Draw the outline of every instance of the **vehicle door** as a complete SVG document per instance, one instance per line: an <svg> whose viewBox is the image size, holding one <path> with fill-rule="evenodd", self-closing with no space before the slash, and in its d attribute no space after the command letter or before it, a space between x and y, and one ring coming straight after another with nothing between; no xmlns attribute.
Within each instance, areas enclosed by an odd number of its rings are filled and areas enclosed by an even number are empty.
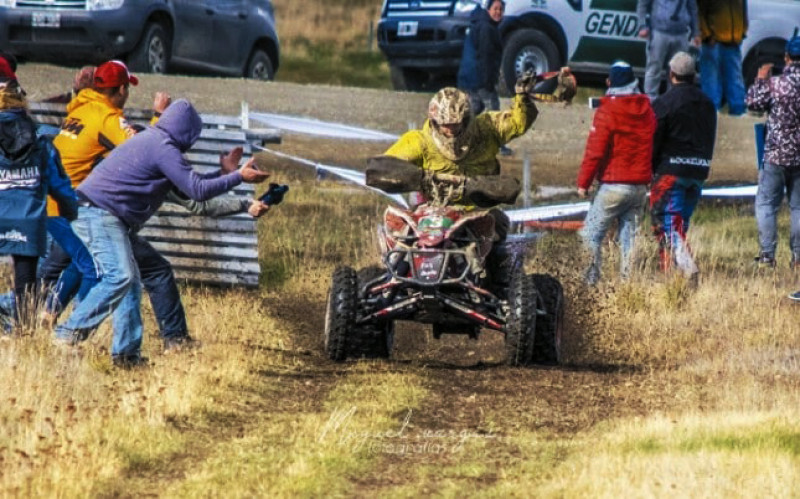
<svg viewBox="0 0 800 499"><path fill-rule="evenodd" d="M219 66L228 67L243 68L250 51L248 40L252 29L248 26L256 19L251 19L250 0L216 0L211 8L213 12L212 18L214 47L211 52L214 64Z"/></svg>
<svg viewBox="0 0 800 499"><path fill-rule="evenodd" d="M639 25L636 9L638 0L562 0L574 7L579 6L583 13L581 26L574 26L572 33L579 35L577 44L570 44L570 62L577 68L582 68L605 71L616 60L625 60L638 70L643 70L646 63L646 41L638 37Z"/></svg>
<svg viewBox="0 0 800 499"><path fill-rule="evenodd" d="M173 58L183 59L206 64L211 56L211 49L214 45L213 28L213 15L215 11L212 6L215 2L208 0L173 0L175 16L175 39L173 45Z"/></svg>

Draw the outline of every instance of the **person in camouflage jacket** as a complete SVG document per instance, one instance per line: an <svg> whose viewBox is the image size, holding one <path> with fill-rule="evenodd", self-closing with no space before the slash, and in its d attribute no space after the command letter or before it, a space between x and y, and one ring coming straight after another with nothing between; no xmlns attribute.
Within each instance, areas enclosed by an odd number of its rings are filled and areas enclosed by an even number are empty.
<svg viewBox="0 0 800 499"><path fill-rule="evenodd" d="M759 265L774 266L777 241L777 214L785 191L790 205L790 244L792 252L792 268L800 266L800 36L795 36L786 44L785 57L786 66L780 76L770 77L772 65L768 63L759 69L757 77L747 94L747 107L753 111L766 111L768 115L763 169L759 171L759 180L756 201L756 218L759 231L760 255L756 258Z"/></svg>

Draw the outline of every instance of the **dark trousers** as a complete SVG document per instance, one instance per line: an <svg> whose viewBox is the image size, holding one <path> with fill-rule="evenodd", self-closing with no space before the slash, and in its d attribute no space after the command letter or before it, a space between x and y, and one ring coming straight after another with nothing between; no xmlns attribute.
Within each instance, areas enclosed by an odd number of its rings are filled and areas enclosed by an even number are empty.
<svg viewBox="0 0 800 499"><path fill-rule="evenodd" d="M14 274L14 289L16 300L16 311L14 311L21 322L27 322L33 319L30 315L35 308L37 295L37 282L36 275L39 256L12 255Z"/></svg>
<svg viewBox="0 0 800 499"><path fill-rule="evenodd" d="M152 245L139 235L130 235L133 256L139 269L142 283L150 298L151 303L159 328L162 338L173 338L188 335L188 329L184 309L171 265ZM69 256L62 251L54 251L42 267L41 277L45 284L54 284L63 270L68 269L70 262Z"/></svg>
<svg viewBox="0 0 800 499"><path fill-rule="evenodd" d="M142 283L150 298L151 303L160 331L161 336L166 339L184 336L188 334L188 329L183 305L171 265L152 245L139 235L131 235L131 243L134 257L140 272Z"/></svg>

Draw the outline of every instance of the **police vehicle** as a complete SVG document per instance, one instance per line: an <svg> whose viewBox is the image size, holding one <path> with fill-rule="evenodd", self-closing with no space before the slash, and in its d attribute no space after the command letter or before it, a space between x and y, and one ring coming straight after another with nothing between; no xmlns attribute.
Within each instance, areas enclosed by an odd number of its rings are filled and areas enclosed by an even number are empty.
<svg viewBox="0 0 800 499"><path fill-rule="evenodd" d="M606 74L613 60L623 59L631 63L639 74L643 74L646 58L646 41L638 37L639 25L636 10L637 0L506 0L505 17L500 27L504 48L502 59L500 81L501 90L511 92L517 77L529 68L539 73L555 70L567 64L580 73ZM471 11L479 4L485 7L487 0L384 0L378 31L379 46L389 61L394 88L401 90L429 90L443 79L452 78L457 71ZM747 83L752 81L759 66L765 62L782 64L784 46L800 22L800 0L750 0L748 4L749 30L742 45L743 67Z"/></svg>

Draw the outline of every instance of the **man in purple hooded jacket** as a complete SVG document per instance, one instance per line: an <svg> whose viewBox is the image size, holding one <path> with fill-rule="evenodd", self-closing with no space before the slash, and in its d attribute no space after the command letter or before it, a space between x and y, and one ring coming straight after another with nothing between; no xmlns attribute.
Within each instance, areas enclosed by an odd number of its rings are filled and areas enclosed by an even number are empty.
<svg viewBox="0 0 800 499"><path fill-rule="evenodd" d="M210 174L201 174L194 171L183 155L200 136L202 121L193 106L186 100L178 100L168 107L156 125L138 134L113 150L106 160L101 162L78 188L79 206L78 218L73 224L74 231L87 245L100 270L101 280L74 309L67 320L55 329L56 342L75 344L87 338L107 316L113 314L112 363L117 366L128 367L144 364L148 361L140 355L143 327L140 312L141 289L139 273L133 257L129 235L136 233L157 210L174 187L193 200L205 201L229 190L243 182L256 183L264 181L269 175L256 169L253 158L240 168L223 162L221 171Z"/></svg>

